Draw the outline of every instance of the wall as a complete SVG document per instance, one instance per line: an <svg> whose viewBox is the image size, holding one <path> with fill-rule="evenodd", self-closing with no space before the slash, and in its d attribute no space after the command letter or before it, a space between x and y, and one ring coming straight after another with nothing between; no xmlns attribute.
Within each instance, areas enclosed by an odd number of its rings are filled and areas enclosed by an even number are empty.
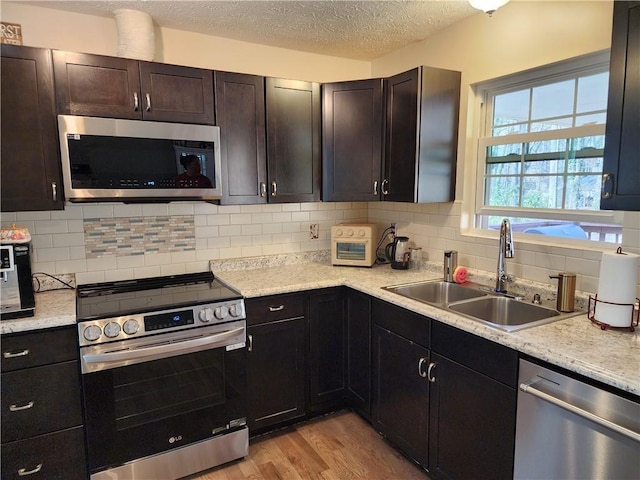
<svg viewBox="0 0 640 480"><path fill-rule="evenodd" d="M165 63L251 74L323 82L360 78L369 78L371 66L370 62L352 60L336 57L298 52L293 50L265 46L172 29L156 27L155 33L156 45L156 61ZM3 1L0 14L3 21L22 24L24 45L115 56L117 48L117 30L114 18L99 17Z"/></svg>
<svg viewBox="0 0 640 480"><path fill-rule="evenodd" d="M409 235L424 251L429 259L439 261L446 249L458 249L460 264L490 272L495 270L497 239L462 234L460 226L469 216L465 206L473 181L466 166L474 162L474 114L470 84L578 55L608 48L610 44L612 2L538 2L512 1L490 17L480 13L427 39L369 63L279 49L168 29L157 29L158 61L231 71L313 80L321 82L391 75L424 64L461 70L463 86L456 203L417 205L384 202L364 204L322 203L231 207L183 203L155 206L100 205L68 206L64 212L24 212L2 215L3 226L15 221L29 227L34 236L36 270L52 273L77 273L80 283L205 270L209 259L318 250L328 248L329 227L340 221L398 222L400 233ZM2 20L22 24L26 45L114 55L117 41L114 20L6 2L2 2ZM114 225L121 228L132 219L148 220L167 215L193 218L195 246L176 251L90 258L85 241L85 224L114 221ZM595 293L602 247L569 248L565 246L523 242L516 237L516 257L508 262L508 269L519 277L549 283L548 275L564 270L578 272L578 288ZM640 213L624 212L624 249L640 253ZM320 239L308 240L309 223L320 223Z"/></svg>
<svg viewBox="0 0 640 480"><path fill-rule="evenodd" d="M495 272L498 249L497 238L462 232L472 215L475 181L474 174L478 112L474 110L472 84L573 57L610 48L611 34L612 1L585 2L540 2L512 1L491 16L481 14L471 17L436 34L424 41L411 45L372 62L372 76L385 76L423 64L462 71L462 91L456 203L428 205L409 205L397 203L369 203L369 220L386 223L396 220L400 232L409 236L423 249L428 258L439 261L447 249L459 250L459 264L491 272ZM596 292L602 250L613 251L613 246L599 247L586 244L581 249L561 244L521 241L516 233L516 252L514 260L507 260L509 272L520 278L550 283L549 276L561 271L578 272L578 288L588 292ZM623 212L623 247L625 251L640 253L640 212Z"/></svg>

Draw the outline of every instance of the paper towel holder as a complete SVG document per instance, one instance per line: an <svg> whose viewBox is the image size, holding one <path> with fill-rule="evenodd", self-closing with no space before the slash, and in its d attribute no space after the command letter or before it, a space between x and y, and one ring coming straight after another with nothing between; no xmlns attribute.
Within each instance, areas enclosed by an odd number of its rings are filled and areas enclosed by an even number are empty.
<svg viewBox="0 0 640 480"><path fill-rule="evenodd" d="M640 308L636 308L640 303L640 299L636 298L636 302L632 304L623 304L605 301L603 300L598 300L597 294L593 295L589 295L587 315L591 322L600 326L601 330L616 329L628 330L633 332L640 322ZM598 303L602 303L626 307L630 307L631 314L630 315L630 322L629 326L612 326L596 319L596 309Z"/></svg>

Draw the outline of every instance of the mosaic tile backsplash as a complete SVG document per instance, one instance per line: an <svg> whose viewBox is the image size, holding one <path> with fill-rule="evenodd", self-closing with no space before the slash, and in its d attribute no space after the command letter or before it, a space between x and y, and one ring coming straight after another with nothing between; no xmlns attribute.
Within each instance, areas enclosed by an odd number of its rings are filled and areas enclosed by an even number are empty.
<svg viewBox="0 0 640 480"><path fill-rule="evenodd" d="M85 247L87 260L111 256L130 256L150 254L182 252L196 250L195 223L193 214L184 216L129 217L121 218L94 218L84 219Z"/></svg>

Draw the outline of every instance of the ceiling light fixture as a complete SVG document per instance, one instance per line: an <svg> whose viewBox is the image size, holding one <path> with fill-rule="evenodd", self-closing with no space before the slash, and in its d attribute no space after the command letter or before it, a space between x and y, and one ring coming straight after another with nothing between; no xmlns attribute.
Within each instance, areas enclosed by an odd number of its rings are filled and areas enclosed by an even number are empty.
<svg viewBox="0 0 640 480"><path fill-rule="evenodd" d="M475 8L483 11L490 16L499 8L507 3L510 0L468 0L471 6Z"/></svg>

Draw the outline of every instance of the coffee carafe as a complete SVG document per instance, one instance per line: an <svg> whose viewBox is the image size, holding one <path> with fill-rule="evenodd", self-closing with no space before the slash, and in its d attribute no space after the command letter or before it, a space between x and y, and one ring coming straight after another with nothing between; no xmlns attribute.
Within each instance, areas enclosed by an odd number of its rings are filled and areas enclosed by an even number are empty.
<svg viewBox="0 0 640 480"><path fill-rule="evenodd" d="M390 261L392 269L399 269L401 270L409 268L411 254L409 238L404 236L397 236L392 243L389 243L385 248L385 254L388 260Z"/></svg>

